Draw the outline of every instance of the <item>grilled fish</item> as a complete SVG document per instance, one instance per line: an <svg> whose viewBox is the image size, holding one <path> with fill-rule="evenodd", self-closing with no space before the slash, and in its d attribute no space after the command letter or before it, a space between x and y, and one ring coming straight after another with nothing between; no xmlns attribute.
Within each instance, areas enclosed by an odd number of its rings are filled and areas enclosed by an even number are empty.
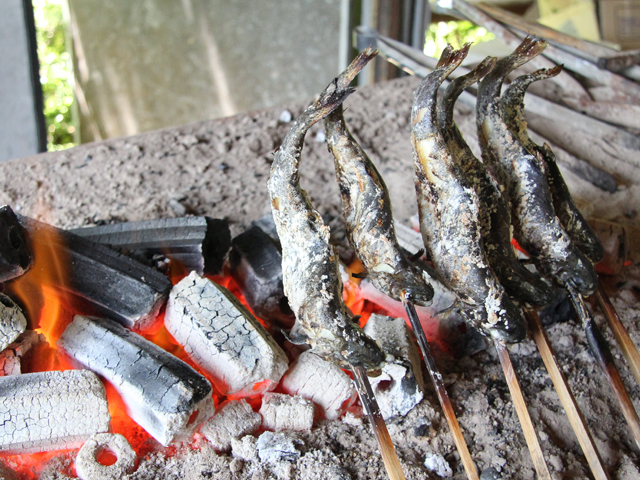
<svg viewBox="0 0 640 480"><path fill-rule="evenodd" d="M533 154L537 153L544 161L546 172L546 176L553 202L555 212L564 228L580 251L593 263L599 262L604 256L604 249L597 236L586 221L574 203L568 188L557 165L555 156L548 144L540 146L533 142L528 133L527 124L524 115L524 96L529 85L536 81L553 77L561 72L562 66L549 69L541 69L529 74L520 76L509 85L502 95L501 102L502 116L513 134L528 151Z"/></svg>
<svg viewBox="0 0 640 480"><path fill-rule="evenodd" d="M526 150L509 129L502 116L499 100L502 84L508 74L543 51L548 43L528 36L512 54L499 60L493 70L482 79L479 85L477 107L477 127L484 160L500 184L506 199L511 205L511 217L516 240L531 256L539 271L565 285L572 285L584 295L594 291L597 285L597 277L592 265L585 255L574 245L571 238L563 228L554 210L551 194L547 182L544 162L537 153L533 154Z"/></svg>
<svg viewBox="0 0 640 480"><path fill-rule="evenodd" d="M422 237L436 268L451 288L468 307L468 318L483 332L501 341L516 342L525 338L526 330L521 310L511 301L488 264L483 247L479 216L479 202L473 186L467 182L463 172L448 150L437 123L437 91L445 79L467 56L469 45L465 46L456 52L451 48L445 49L437 66L422 82L416 93L412 113L412 139L415 157L415 181Z"/></svg>
<svg viewBox="0 0 640 480"><path fill-rule="evenodd" d="M439 100L438 126L447 144L448 149L457 163L467 181L473 185L479 201L479 218L484 250L488 261L503 287L512 298L530 305L543 305L548 302L550 294L549 288L538 275L527 269L517 258L511 244L511 230L509 209L500 192L499 187L489 174L486 167L473 153L464 139L454 120L454 104L462 92L494 68L497 59L488 57L469 73L452 80Z"/></svg>
<svg viewBox="0 0 640 480"><path fill-rule="evenodd" d="M344 120L342 104L324 119L328 146L334 157L336 174L341 194L343 208L342 212L349 242L367 271L367 276L377 289L398 301L402 301L403 293L417 305L424 306L429 305L435 291L422 275L421 271L412 264L397 242L388 190L376 167L350 133Z"/></svg>
<svg viewBox="0 0 640 480"><path fill-rule="evenodd" d="M354 90L347 85L376 53L368 49L359 55L349 67L324 90L316 101L296 119L275 156L268 185L274 219L282 247L284 292L297 319L288 337L295 343L309 343L315 353L342 366L362 366L366 368L375 368L383 362L385 357L378 345L365 335L349 314L342 300L342 286L336 250L329 244L329 230L311 203L307 193L301 188L299 180L299 164L305 135L311 126L335 109Z"/></svg>

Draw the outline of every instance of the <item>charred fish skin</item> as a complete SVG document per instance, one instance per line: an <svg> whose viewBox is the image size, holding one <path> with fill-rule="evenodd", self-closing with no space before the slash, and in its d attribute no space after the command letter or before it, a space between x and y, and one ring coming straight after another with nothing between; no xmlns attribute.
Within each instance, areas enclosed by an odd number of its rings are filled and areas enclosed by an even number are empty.
<svg viewBox="0 0 640 480"><path fill-rule="evenodd" d="M415 304L428 307L433 297L434 291L419 269L411 263L397 242L389 193L383 179L373 163L348 130L344 119L342 104L330 114L324 120L325 129L328 146L334 157L336 176L340 189L343 207L342 214L349 241L367 271L367 276L376 288L398 301L402 301L403 292L409 295Z"/></svg>
<svg viewBox="0 0 640 480"><path fill-rule="evenodd" d="M359 326L353 322L342 300L342 286L336 250L329 244L329 230L311 203L307 193L300 187L299 164L305 135L311 126L328 114L341 103L354 90L347 85L376 53L368 49L358 56L346 71L333 81L313 104L295 120L282 145L275 155L268 184L273 215L282 247L284 291L296 316L296 321L290 335L292 341L309 343L315 353L342 366L362 366L366 368L375 368L383 362L385 357L378 345L363 333Z"/></svg>
<svg viewBox="0 0 640 480"><path fill-rule="evenodd" d="M504 120L513 133L527 150L532 153L537 152L544 161L547 179L552 197L554 209L562 225L578 248L593 264L602 260L604 256L604 249L597 236L586 221L573 201L571 195L558 167L554 153L546 143L542 146L537 145L529 136L526 121L524 115L524 96L527 89L533 82L553 77L561 72L563 66L559 66L549 69L541 69L529 74L518 77L507 87L501 98L501 107Z"/></svg>
<svg viewBox="0 0 640 480"><path fill-rule="evenodd" d="M526 268L517 258L511 244L511 230L509 210L497 184L489 174L486 167L473 153L464 139L454 120L454 106L457 99L465 89L478 81L494 68L497 59L488 57L469 73L452 80L439 100L438 124L450 152L462 171L465 178L474 188L479 200L480 227L486 256L490 266L509 295L519 301L534 306L546 305L550 297L550 289L539 276Z"/></svg>
<svg viewBox="0 0 640 480"><path fill-rule="evenodd" d="M474 313L470 318L481 331L501 341L518 342L525 338L526 330L521 311L510 299L498 281L486 260L482 244L477 195L472 187L465 184L462 172L450 154L437 123L437 90L446 78L461 62L468 52L469 44L460 50L446 49L434 71L425 78L416 92L412 113L412 140L414 148L415 180L422 237L436 268L459 297Z"/></svg>
<svg viewBox="0 0 640 480"><path fill-rule="evenodd" d="M477 109L477 127L484 160L502 187L506 199L510 204L515 238L531 256L540 272L553 278L562 284L572 285L585 295L594 291L599 281L590 261L576 248L567 232L563 228L554 210L551 194L547 183L545 165L539 155L530 153L512 133L503 119L499 99L503 82L507 75L543 51L548 43L528 36L512 54L499 60L495 68L479 82Z"/></svg>

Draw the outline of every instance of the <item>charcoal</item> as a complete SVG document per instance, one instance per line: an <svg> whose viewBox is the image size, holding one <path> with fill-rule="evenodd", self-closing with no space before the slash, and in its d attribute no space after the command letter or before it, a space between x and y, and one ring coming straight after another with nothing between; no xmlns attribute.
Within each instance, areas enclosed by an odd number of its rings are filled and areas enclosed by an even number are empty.
<svg viewBox="0 0 640 480"><path fill-rule="evenodd" d="M267 431L258 437L257 447L258 449L258 455L261 461L267 463L274 464L285 461L290 462L294 462L300 458L301 452L297 449L297 445L303 444L300 440L283 433L275 433Z"/></svg>
<svg viewBox="0 0 640 480"><path fill-rule="evenodd" d="M217 389L222 393L228 395L254 396L275 388L288 366L288 360L286 355L267 331L249 311L225 288L193 272L173 287L165 314L165 324L168 330L194 361L202 368L212 375Z"/></svg>
<svg viewBox="0 0 640 480"><path fill-rule="evenodd" d="M209 382L190 366L149 341L111 320L77 315L58 340L58 345L71 357L111 382L122 398L127 408L129 416L165 447L175 440L188 439L201 424L213 414L212 388Z"/></svg>
<svg viewBox="0 0 640 480"><path fill-rule="evenodd" d="M22 369L21 365L22 359L34 346L46 342L44 335L38 333L32 330L28 330L23 333L12 343L8 345L6 349L0 352L0 376L17 375L21 373Z"/></svg>
<svg viewBox="0 0 640 480"><path fill-rule="evenodd" d="M27 235L24 228L20 223L17 217L10 207L5 205L0 207L0 283L5 282L9 280L20 276L26 272L33 264L33 257L27 241Z"/></svg>
<svg viewBox="0 0 640 480"><path fill-rule="evenodd" d="M17 339L19 335L25 331L27 324L26 319L19 306L9 297L0 292L0 352L4 351L9 345Z"/></svg>
<svg viewBox="0 0 640 480"><path fill-rule="evenodd" d="M24 374L12 376L0 377L0 452L14 454L80 447L91 435L108 431L110 422L105 388L96 375L88 370L67 370Z"/></svg>
<svg viewBox="0 0 640 480"><path fill-rule="evenodd" d="M311 429L313 425L314 413L314 407L312 402L301 397L269 392L263 396L262 405L260 409L260 414L262 417L262 425L264 429L275 431L287 430L302 431L307 431Z"/></svg>
<svg viewBox="0 0 640 480"><path fill-rule="evenodd" d="M249 306L257 316L269 324L275 324L288 330L294 325L295 317L283 292L282 255L280 249L272 239L259 227L255 226L233 239L229 258L231 273L238 284Z"/></svg>
<svg viewBox="0 0 640 480"><path fill-rule="evenodd" d="M285 375L282 381L282 387L285 392L291 395L298 395L313 402L320 407L327 419L334 420L340 417L355 401L357 397L357 392L350 377L346 374L335 364L325 360L310 352L303 352Z"/></svg>
<svg viewBox="0 0 640 480"><path fill-rule="evenodd" d="M422 400L424 385L419 354L413 335L402 318L393 318L373 313L364 328L365 333L378 342L387 356L382 368L382 374L369 379L382 414L385 420L400 416L404 416Z"/></svg>
<svg viewBox="0 0 640 480"><path fill-rule="evenodd" d="M27 229L31 241L45 241L58 250L69 269L66 280L58 281L58 287L82 299L101 313L137 331L146 331L152 329L160 309L164 303L172 286L169 278L153 269L104 246L73 234L25 217L19 216L20 222Z"/></svg>
<svg viewBox="0 0 640 480"><path fill-rule="evenodd" d="M228 224L225 220L206 217L181 217L176 218L148 220L81 228L70 230L74 234L95 242L108 246L134 258L150 260L156 255L162 255L181 265L188 271L196 271L201 275L205 273L213 275L221 274L224 260L231 243L231 238Z"/></svg>
<svg viewBox="0 0 640 480"><path fill-rule="evenodd" d="M233 400L229 401L209 420L202 426L201 432L210 442L215 450L219 452L225 452L230 450L233 439L238 439L246 435L252 434L260 428L262 421L260 414L254 412L245 399L239 401Z"/></svg>
<svg viewBox="0 0 640 480"><path fill-rule="evenodd" d="M430 452L427 452L426 457L425 455L424 465L427 470L434 473L439 477L444 478L448 478L453 477L453 472L449 464L446 459L442 456L438 454Z"/></svg>
<svg viewBox="0 0 640 480"><path fill-rule="evenodd" d="M135 466L136 456L135 452L125 437L120 434L101 433L93 436L82 446L77 455L75 461L76 470L78 477L82 480L118 480L123 478L126 474L131 473ZM112 452L116 457L115 463L108 465L101 464L97 457L101 450L107 450Z"/></svg>

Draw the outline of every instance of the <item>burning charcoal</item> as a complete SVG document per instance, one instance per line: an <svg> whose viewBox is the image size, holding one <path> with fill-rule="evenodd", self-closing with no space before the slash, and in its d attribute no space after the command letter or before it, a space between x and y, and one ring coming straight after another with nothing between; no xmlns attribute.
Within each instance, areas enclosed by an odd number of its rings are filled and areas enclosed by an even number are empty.
<svg viewBox="0 0 640 480"><path fill-rule="evenodd" d="M214 410L210 384L205 378L188 365L149 341L110 320L77 315L57 343L69 356L110 381L121 396L127 407L129 416L161 443L166 446L176 440L190 437L202 423L212 415Z"/></svg>
<svg viewBox="0 0 640 480"><path fill-rule="evenodd" d="M286 430L307 431L311 429L313 425L314 413L314 407L312 402L299 396L293 396L276 393L268 393L264 395L260 412L263 420L262 425L265 429L276 431Z"/></svg>
<svg viewBox="0 0 640 480"><path fill-rule="evenodd" d="M7 467L0 464L0 479L5 480L19 480L19 478L17 474L12 470L11 470Z"/></svg>
<svg viewBox="0 0 640 480"><path fill-rule="evenodd" d="M288 366L288 361L286 355L255 317L225 288L193 272L173 288L166 310L165 323L167 329L197 364L214 376L218 390L227 395L256 395L275 388Z"/></svg>
<svg viewBox="0 0 640 480"><path fill-rule="evenodd" d="M68 371L55 371L0 377L0 451L8 453L24 453L80 447L91 435L108 431L110 419L104 386L93 372L86 370L70 370Z"/></svg>
<svg viewBox="0 0 640 480"><path fill-rule="evenodd" d="M202 426L201 432L211 443L216 451L221 452L229 451L231 447L232 439L238 439L246 435L251 435L260 428L262 421L260 414L254 412L249 404L243 399L239 401L232 400L227 402L215 415Z"/></svg>
<svg viewBox="0 0 640 480"><path fill-rule="evenodd" d="M105 433L95 435L88 440L79 451L75 461L76 471L79 478L83 480L119 480L132 471L135 466L136 454L124 436L119 434L114 434ZM97 457L102 450L111 451L117 458L114 464L108 465L101 464Z"/></svg>
<svg viewBox="0 0 640 480"><path fill-rule="evenodd" d="M370 381L384 419L405 415L422 400L424 385L421 368L420 359L413 336L402 318L391 318L373 313L364 328L365 333L380 343L383 350L387 355L386 360L382 367L382 375L370 379Z"/></svg>
<svg viewBox="0 0 640 480"><path fill-rule="evenodd" d="M22 275L30 268L33 262L33 257L28 245L26 238L26 233L15 214L10 207L5 205L0 208L0 283L4 282Z"/></svg>
<svg viewBox="0 0 640 480"><path fill-rule="evenodd" d="M275 323L288 330L292 327L295 321L295 317L284 294L283 287L282 264L282 255L280 250L269 236L258 227L254 227L233 239L229 258L232 275L240 287L247 302L255 314L260 318L270 323Z"/></svg>
<svg viewBox="0 0 640 480"><path fill-rule="evenodd" d="M332 420L339 418L349 406L353 404L357 396L357 392L350 377L343 372L338 366L310 352L303 352L286 374L282 382L282 387L285 392L291 395L297 395L312 401L322 409L326 418Z"/></svg>
<svg viewBox="0 0 640 480"><path fill-rule="evenodd" d="M73 234L25 217L19 217L22 225L27 229L32 243L37 241L46 242L52 247L60 251L65 263L69 268L67 279L63 279L58 286L83 299L109 317L114 319L128 327L140 331L150 330L171 288L171 283L169 279L155 270L104 246L79 237Z"/></svg>
<svg viewBox="0 0 640 480"><path fill-rule="evenodd" d="M263 462L273 464L284 461L290 462L294 462L300 458L301 452L295 447L303 442L284 433L277 433L266 431L258 438L257 446L259 458Z"/></svg>
<svg viewBox="0 0 640 480"><path fill-rule="evenodd" d="M41 343L45 342L45 336L32 330L28 330L23 333L0 354L0 376L17 375L21 373L21 359L32 347Z"/></svg>
<svg viewBox="0 0 640 480"><path fill-rule="evenodd" d="M224 260L231 243L230 233L228 223L224 220L207 217L183 217L177 218L149 220L82 228L70 230L74 234L95 242L114 248L134 258L150 258L159 253L182 265L189 271L194 270L200 274L206 273L216 275L221 273Z"/></svg>
<svg viewBox="0 0 640 480"><path fill-rule="evenodd" d="M0 294L0 352L6 349L19 335L25 331L27 324L26 318L16 303L7 296L1 293Z"/></svg>

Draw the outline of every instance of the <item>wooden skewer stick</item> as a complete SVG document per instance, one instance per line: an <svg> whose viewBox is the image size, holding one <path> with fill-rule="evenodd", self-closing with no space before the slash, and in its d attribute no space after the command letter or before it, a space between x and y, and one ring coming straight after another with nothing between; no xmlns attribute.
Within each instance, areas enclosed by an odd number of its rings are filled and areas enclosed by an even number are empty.
<svg viewBox="0 0 640 480"><path fill-rule="evenodd" d="M390 480L406 480L395 450L369 381L364 366L352 366L352 370L354 375L354 379L360 398L369 418L375 436L377 440L385 467Z"/></svg>
<svg viewBox="0 0 640 480"><path fill-rule="evenodd" d="M497 340L494 340L494 344L497 350L498 354L511 395L514 406L521 424L527 445L531 455L534 466L540 480L552 480L536 433L530 416L512 363L507 349L505 345Z"/></svg>
<svg viewBox="0 0 640 480"><path fill-rule="evenodd" d="M538 315L534 309L524 309L530 330L565 411L574 431L593 474L596 480L610 480L603 463L583 416L564 375L557 363L554 352Z"/></svg>
<svg viewBox="0 0 640 480"><path fill-rule="evenodd" d="M431 353L431 349L421 324L414 305L410 300L410 296L405 293L402 297L403 302L423 355L423 357L447 421L467 475L470 480L479 480L478 472L469 451L445 387L442 376Z"/></svg>
<svg viewBox="0 0 640 480"><path fill-rule="evenodd" d="M590 350L600 368L607 378L617 398L625 418L639 448L640 448L640 420L623 383L618 370L614 362L612 354L603 337L590 312L586 306L581 296L574 288L567 286L570 295L575 309L583 325Z"/></svg>
<svg viewBox="0 0 640 480"><path fill-rule="evenodd" d="M595 294L597 301L615 336L618 343L639 386L640 384L640 355L628 332L619 317L605 290L600 283Z"/></svg>

